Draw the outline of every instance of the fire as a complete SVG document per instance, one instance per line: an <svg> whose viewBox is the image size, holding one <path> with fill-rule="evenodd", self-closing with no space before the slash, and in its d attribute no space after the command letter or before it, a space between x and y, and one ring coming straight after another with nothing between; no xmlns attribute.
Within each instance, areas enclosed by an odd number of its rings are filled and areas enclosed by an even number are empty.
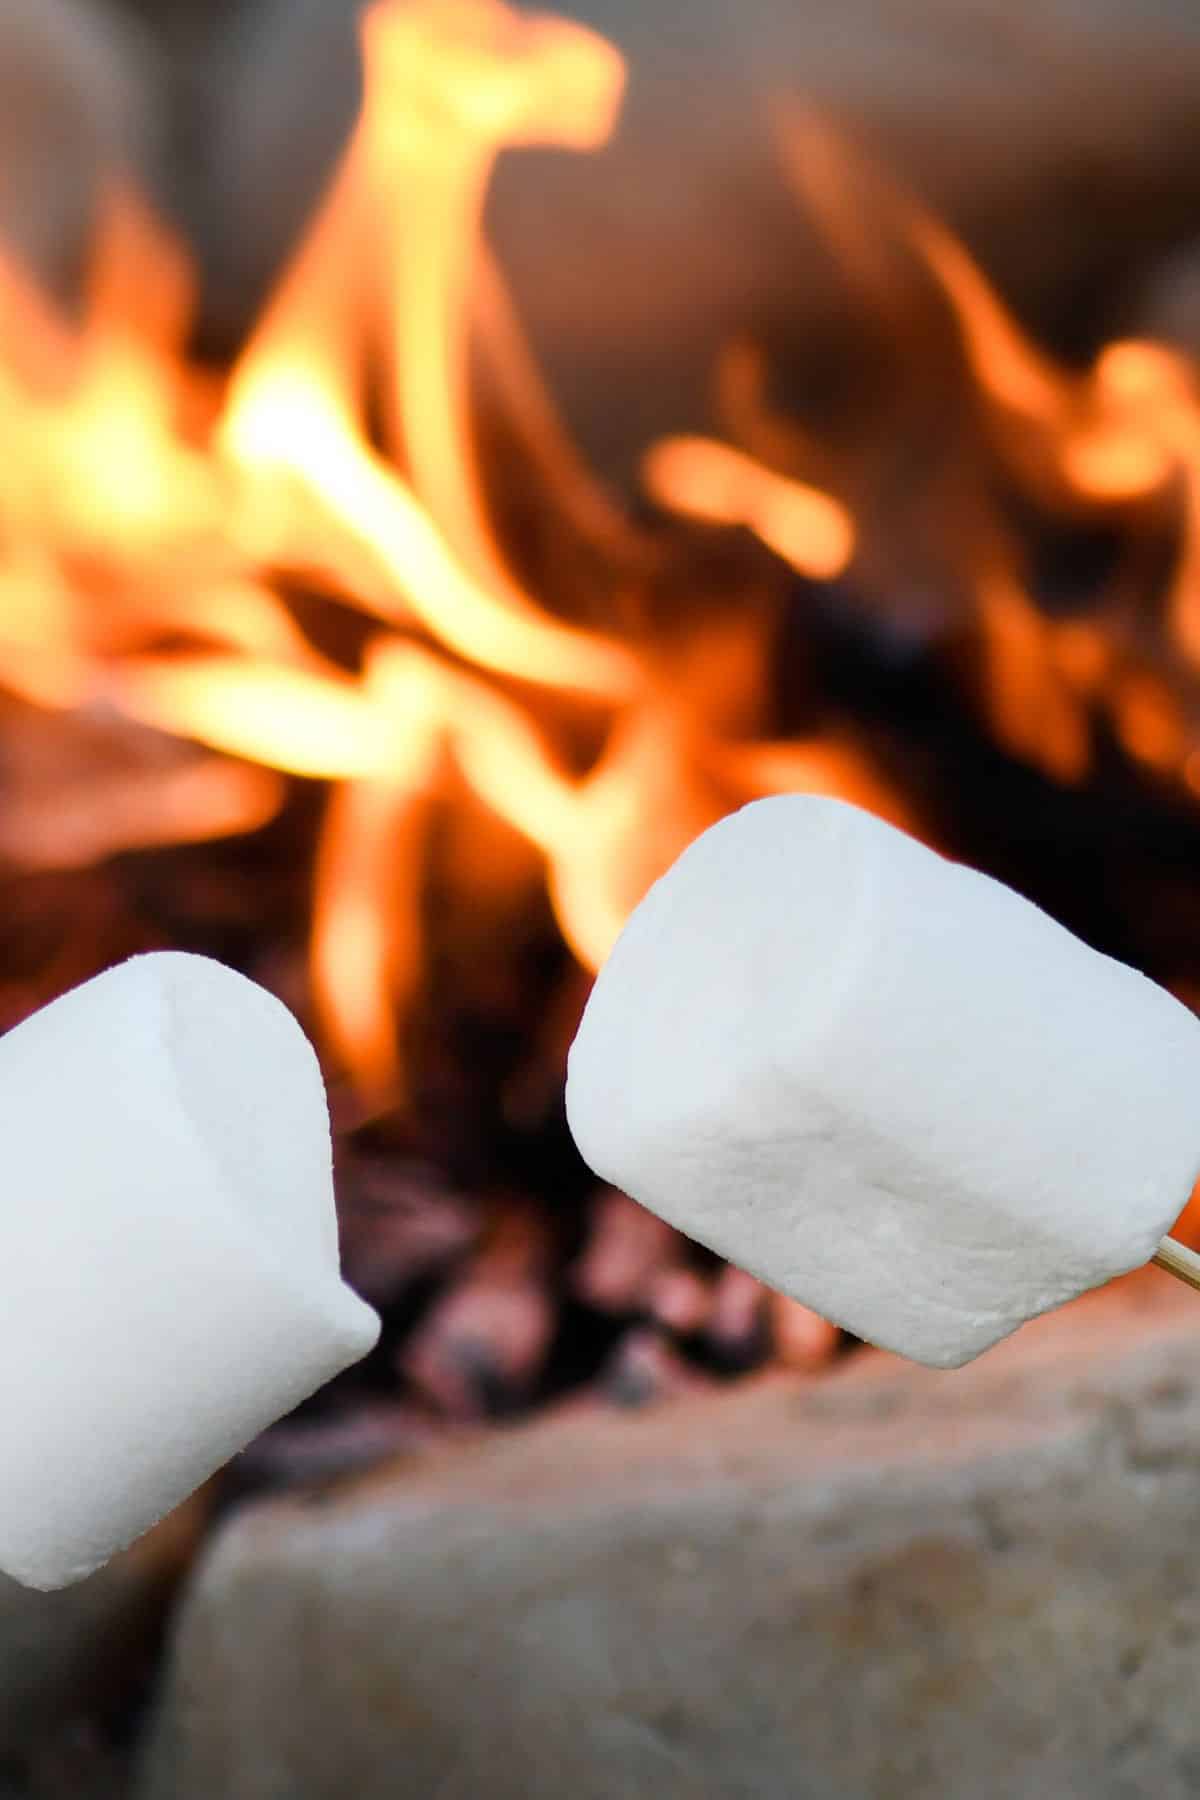
<svg viewBox="0 0 1200 1800"><path fill-rule="evenodd" d="M133 805L102 829L77 824L78 852L255 828L283 799L273 771L332 784L314 888L311 976L327 1044L373 1099L394 1098L403 1087L395 1019L420 982L425 844L436 805L461 781L538 850L567 943L595 968L639 894L682 846L730 804L790 779L843 783L889 804L853 751L723 742L621 633L574 622L572 593L532 594L497 543L473 439L472 356L488 360L554 508L607 559L611 617L647 546L572 451L541 388L481 229L484 198L497 155L525 143L588 151L609 135L625 75L616 51L580 25L519 14L496 0L403 5L381 0L364 18L365 95L361 118L317 216L207 418L202 384L183 356L189 303L187 261L131 196L116 195L102 224L81 327L74 331L11 269L0 291L23 362L4 369L2 396L14 454L0 483L5 539L0 675L34 705L82 714L99 707L214 753L174 779L170 804L151 821ZM853 530L837 503L728 454L724 484L736 512L801 567L830 574L849 558ZM273 572L309 579L376 624L360 668L330 662L295 624ZM602 742L590 769L575 766L572 713ZM368 400L383 417L383 443L370 439ZM368 366L383 386L368 396Z"/></svg>
<svg viewBox="0 0 1200 1800"><path fill-rule="evenodd" d="M661 442L647 456L644 467L645 485L656 500L683 513L721 523L744 525L800 573L827 580L843 574L854 550L854 525L845 507L816 488L776 473L732 447L696 438L678 438Z"/></svg>
<svg viewBox="0 0 1200 1800"><path fill-rule="evenodd" d="M538 857L564 939L585 968L598 967L633 904L682 847L723 812L761 793L799 787L842 794L903 820L906 809L867 753L840 732L776 741L766 714L768 626L733 593L726 623L691 619L689 655L681 660L629 600L669 569L675 526L637 524L575 452L539 379L482 223L488 183L500 153L532 144L585 154L606 142L617 116L625 73L616 50L580 24L517 12L499 0L376 0L363 19L365 90L361 116L317 213L227 379L217 384L187 360L192 278L186 257L136 196L114 187L104 211L79 319L64 318L12 260L0 262L0 419L8 445L0 474L0 684L40 716L86 730L118 724L140 748L132 769L103 789L82 780L52 818L10 808L2 850L35 866L75 866L123 848L255 831L285 804L291 776L330 784L313 885L310 978L325 1047L373 1104L404 1096L401 1020L422 982L430 841L437 817L466 793L502 820ZM1067 373L1031 345L968 255L944 228L811 131L788 139L790 164L853 280L871 285L872 259L852 224L865 192L949 307L994 451L1014 482L1073 512L1174 503L1181 544L1169 601L1170 626L1185 657L1200 661L1200 415L1191 368L1153 345L1110 345L1087 371ZM1138 634L1043 613L1017 556L988 541L963 573L978 634L980 695L1002 743L1062 783L1086 780L1099 717L1142 765L1200 792L1200 753L1186 715ZM878 551L851 473L764 404L757 364L732 355L723 372L723 403L738 442L679 436L648 450L644 487L665 515L745 528L808 582L832 582ZM577 590L517 567L494 518L494 470L479 465L477 374L482 370L546 518L590 571ZM361 622L362 652L335 659L309 636L285 595L299 588L333 597Z"/></svg>

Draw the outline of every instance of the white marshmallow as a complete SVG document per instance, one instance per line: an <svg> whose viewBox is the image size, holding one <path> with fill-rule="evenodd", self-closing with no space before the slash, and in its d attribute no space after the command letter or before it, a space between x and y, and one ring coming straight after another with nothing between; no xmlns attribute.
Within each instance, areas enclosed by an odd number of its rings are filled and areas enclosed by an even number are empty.
<svg viewBox="0 0 1200 1800"><path fill-rule="evenodd" d="M269 1423L369 1350L378 1335L377 1316L340 1281L326 1099L315 1056L290 1012L258 986L207 958L165 952L137 958L72 991L0 1039L0 1135L4 1172L0 1223L0 1567L27 1585L50 1590L84 1577L167 1512Z"/></svg>
<svg viewBox="0 0 1200 1800"><path fill-rule="evenodd" d="M936 1367L959 1366L1035 1315L1148 1260L1185 1203L1200 1167L1200 1021L1149 979L1093 951L1006 886L943 858L873 816L836 800L798 795L762 800L721 821L692 844L634 911L596 983L569 1059L568 1120L583 1156L599 1174L695 1237L858 1335Z"/></svg>

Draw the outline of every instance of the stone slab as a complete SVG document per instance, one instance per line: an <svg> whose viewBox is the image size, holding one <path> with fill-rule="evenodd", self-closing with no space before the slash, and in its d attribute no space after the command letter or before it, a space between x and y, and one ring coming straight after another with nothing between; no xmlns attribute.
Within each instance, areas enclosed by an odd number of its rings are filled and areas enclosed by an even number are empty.
<svg viewBox="0 0 1200 1800"><path fill-rule="evenodd" d="M142 1770L139 1800L374 1800L413 1793L448 1800L596 1800L652 1794L670 1800L908 1800L920 1794L990 1800L1044 1793L1058 1800L1182 1800L1200 1785L1200 1301L1151 1272L1032 1326L961 1373L935 1374L865 1351L825 1377L773 1377L653 1414L554 1418L398 1466L352 1487L252 1506L227 1525L202 1563L178 1622L169 1674Z"/></svg>

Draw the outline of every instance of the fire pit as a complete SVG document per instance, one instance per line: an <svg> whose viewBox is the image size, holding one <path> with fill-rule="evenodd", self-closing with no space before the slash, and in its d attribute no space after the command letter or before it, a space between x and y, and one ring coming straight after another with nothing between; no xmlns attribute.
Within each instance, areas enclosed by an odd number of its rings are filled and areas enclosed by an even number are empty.
<svg viewBox="0 0 1200 1800"><path fill-rule="evenodd" d="M1187 1001L1200 997L1200 389L1188 354L1127 332L1061 360L1035 340L942 217L814 111L781 104L771 116L772 158L825 298L810 317L818 355L747 317L713 363L709 421L642 443L635 493L576 448L541 373L483 214L497 157L526 148L599 155L620 114L623 60L599 33L485 0L383 0L365 13L363 106L321 200L255 321L229 355L197 318L193 259L137 186L114 172L98 201L78 290L59 300L16 250L0 259L0 877L5 895L0 1020L7 1024L131 951L169 946L215 954L284 998L316 1039L332 1086L344 1270L385 1319L379 1349L237 1459L211 1495L214 1512L399 1458L396 1493L487 1481L491 1447L442 1464L448 1442L531 1414L566 1413L562 1455L586 1457L590 1430L621 1446L619 1411L689 1397L670 1432L704 1434L740 1417L733 1377L796 1370L814 1445L825 1406L866 1407L898 1381L824 1321L707 1254L587 1175L565 1133L562 1064L592 975L643 891L699 831L752 796L806 790L849 798L1012 883L1097 947L1140 966ZM1114 1310L1120 1333L1153 1336L1156 1379L1190 1349L1200 1312ZM659 1720L661 1760L628 1765L665 1793L712 1792ZM146 1661L97 1712L109 1747L144 1720ZM477 1743L456 1769L430 1762L420 1791L481 1792ZM190 1627L165 1729L183 1741ZM187 1791L250 1793L229 1762ZM488 1791L546 1793L516 1761ZM384 1792L325 1772L306 1793ZM614 1793L615 1770L596 1740L595 1792ZM775 1787L730 1774L721 1792L834 1791ZM238 1519L228 1557L242 1556L257 1527ZM861 1765L862 1792L892 1792ZM984 1413L1003 1388L979 1378Z"/></svg>

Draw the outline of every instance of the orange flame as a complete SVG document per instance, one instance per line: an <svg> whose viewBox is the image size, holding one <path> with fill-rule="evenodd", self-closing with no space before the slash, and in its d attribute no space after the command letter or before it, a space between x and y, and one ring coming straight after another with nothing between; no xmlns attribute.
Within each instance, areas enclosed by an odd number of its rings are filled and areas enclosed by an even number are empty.
<svg viewBox="0 0 1200 1800"><path fill-rule="evenodd" d="M617 51L585 28L487 0L377 0L364 17L365 94L362 115L311 224L221 392L187 362L188 261L134 196L114 189L104 209L79 323L71 324L14 265L0 259L0 427L0 684L29 708L82 732L117 721L141 756L39 813L36 781L0 828L0 854L41 866L70 867L124 848L256 829L284 804L288 775L331 783L314 877L310 970L324 1045L376 1104L404 1090L403 1019L423 980L431 819L465 791L532 847L566 941L584 966L598 967L635 901L685 844L726 810L760 793L798 788L841 794L902 820L905 810L869 756L839 734L781 743L766 735L753 624L734 618L742 650L667 668L663 644L620 628L673 540L630 519L578 456L540 382L482 223L487 187L500 152L532 144L589 152L611 133L625 77ZM909 200L887 191L890 221L949 306L999 454L1081 507L1181 496L1184 534L1169 606L1177 641L1200 662L1200 416L1189 366L1152 346L1113 345L1077 376L1035 350L960 245ZM1129 640L1038 612L1012 560L987 547L962 583L977 616L983 698L1001 741L1063 782L1084 780L1099 712L1138 762L1200 790L1200 757L1185 718ZM726 364L727 408L745 441L674 437L649 450L643 470L650 497L676 514L746 528L812 581L839 577L864 550L864 519L790 423L767 416L754 363ZM600 570L598 596L514 568L477 455L479 370L544 509ZM847 224L854 168L813 138L796 154L847 262L873 281L871 248ZM360 666L318 650L283 595L300 583L354 607L370 634Z"/></svg>
<svg viewBox="0 0 1200 1800"><path fill-rule="evenodd" d="M779 475L728 446L697 438L674 438L657 444L644 460L643 473L649 493L662 504L680 512L719 523L744 525L800 573L829 580L843 573L852 557L855 539L854 526L845 508L830 496L799 481Z"/></svg>
<svg viewBox="0 0 1200 1800"><path fill-rule="evenodd" d="M1068 370L1034 344L963 244L910 195L856 155L826 125L781 110L779 143L787 172L850 279L897 331L904 325L897 257L903 250L949 307L990 445L1010 483L1040 506L1069 519L1112 517L1112 509L1153 508L1176 519L1179 548L1164 607L1165 639L1157 644L1152 620L1132 618L1126 594L1101 592L1090 620L1052 618L1039 609L1020 576L1020 553L994 511L987 530L968 540L969 566L956 571L961 585L973 598L983 696L994 730L1006 746L1061 782L1081 782L1091 767L1096 726L1103 720L1131 757L1159 777L1200 793L1195 707L1181 696L1177 653L1200 666L1200 389L1190 360L1157 344L1121 340L1104 346L1087 369ZM769 441L781 436L762 408L753 370L733 389L743 421Z"/></svg>

